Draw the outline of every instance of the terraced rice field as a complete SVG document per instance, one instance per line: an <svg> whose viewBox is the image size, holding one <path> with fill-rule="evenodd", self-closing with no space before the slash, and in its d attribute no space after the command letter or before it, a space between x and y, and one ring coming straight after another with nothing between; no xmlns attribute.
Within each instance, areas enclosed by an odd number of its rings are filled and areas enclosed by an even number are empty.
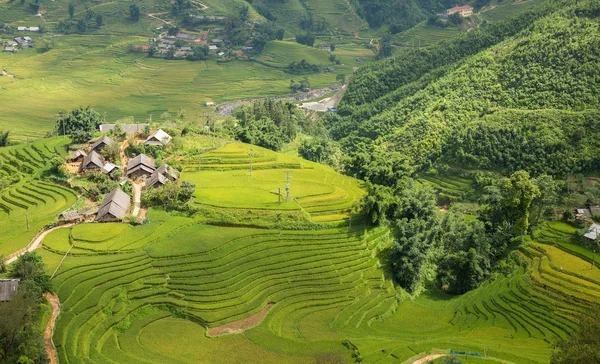
<svg viewBox="0 0 600 364"><path fill-rule="evenodd" d="M417 183L430 186L438 193L438 199L440 203L447 204L456 201L460 201L468 197L473 193L472 180L449 174L440 174L438 175L424 175L417 179Z"/></svg>
<svg viewBox="0 0 600 364"><path fill-rule="evenodd" d="M344 220L351 216L353 206L359 201L363 194L358 180L338 174L328 167L299 158L273 152L266 149L241 143L231 143L221 149L197 156L187 158L182 161L184 168L184 178L197 184L195 202L204 205L238 209L295 210L308 213L314 221L325 222ZM290 190L290 200L285 202L286 171L291 171ZM249 149L254 151L251 178L249 172L250 162ZM279 201L279 189L281 189L281 205Z"/></svg>
<svg viewBox="0 0 600 364"><path fill-rule="evenodd" d="M111 233L104 238L93 224L50 233L44 258L55 265L69 245L69 236L74 238L74 255L69 256L54 279L54 285L63 305L54 336L61 363L99 362L156 363L163 362L204 363L218 357L220 362L300 363L313 362L324 356L350 362L350 352L340 342L347 337L368 363L378 363L402 361L433 348L475 351L517 363L543 363L548 361L552 342L567 335L592 302L600 302L600 270L590 268L588 263L551 245L533 245L520 251L523 266L508 276L500 274L476 290L459 297L447 296L441 293L427 294L414 301L395 288L377 257L377 252L388 239L386 230L367 230L362 227L308 231L288 231L206 226L191 218L170 216L156 228L111 226ZM272 306L259 325L239 334L210 337L205 330L249 317L268 306ZM140 242L126 250L115 242L131 241L138 237ZM151 219L157 221L161 211L151 211Z"/></svg>
<svg viewBox="0 0 600 364"><path fill-rule="evenodd" d="M51 138L36 141L30 144L24 144L12 147L0 148L0 175L15 179L12 184L0 194L0 230L2 234L0 241L0 254L8 255L26 246L37 232L45 225L51 223L59 213L69 208L76 200L75 193L69 188L39 179L41 174L47 168L49 160L56 154L65 154L65 146L68 140L61 138ZM29 230L27 226L27 220L29 224Z"/></svg>
<svg viewBox="0 0 600 364"><path fill-rule="evenodd" d="M394 36L393 41L398 44L404 47L425 47L439 43L445 40L451 39L461 31L457 27L451 26L443 28L428 25L427 21L423 21L414 27L398 34Z"/></svg>

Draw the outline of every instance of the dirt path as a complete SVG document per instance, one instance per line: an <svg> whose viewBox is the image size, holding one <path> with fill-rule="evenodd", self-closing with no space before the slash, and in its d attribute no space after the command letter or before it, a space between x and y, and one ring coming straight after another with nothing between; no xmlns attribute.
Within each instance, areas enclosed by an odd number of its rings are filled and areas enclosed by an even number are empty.
<svg viewBox="0 0 600 364"><path fill-rule="evenodd" d="M149 13L146 15L152 18L160 21L164 23L165 24L171 24L171 22L167 21L156 16L157 15L161 15L168 14L168 12L163 12L159 13Z"/></svg>
<svg viewBox="0 0 600 364"><path fill-rule="evenodd" d="M46 326L44 333L44 343L46 352L50 360L50 364L58 364L55 345L54 344L52 338L53 335L55 322L57 317L60 312L60 304L59 300L57 296L51 293L46 293L45 297L52 307L52 313L50 318Z"/></svg>
<svg viewBox="0 0 600 364"><path fill-rule="evenodd" d="M213 328L208 328L208 336L218 336L230 334L236 334L241 333L258 325L266 315L271 308L273 307L274 303L269 303L264 309L257 313L249 317L236 321L220 326Z"/></svg>
<svg viewBox="0 0 600 364"><path fill-rule="evenodd" d="M138 216L140 210L141 204L141 194L142 186L132 181L133 185L134 199L134 208L132 214L132 216Z"/></svg>
<svg viewBox="0 0 600 364"><path fill-rule="evenodd" d="M313 99L319 98L330 93L339 91L342 87L341 85L335 85L320 89L312 90L308 92L295 94L286 97L276 98L272 99L278 101L280 100L295 101L305 101ZM267 98L257 98L255 99L251 99L239 100L231 102L226 103L219 105L219 114L223 116L231 117L234 109L245 104L264 101Z"/></svg>
<svg viewBox="0 0 600 364"><path fill-rule="evenodd" d="M5 261L7 265L12 263L18 259L19 257L27 252L31 252L40 247L42 242L46 235L53 231L57 229L64 228L69 228L75 225L73 224L67 224L65 225L57 226L51 229L46 230L37 236L29 243L27 247L14 256Z"/></svg>
<svg viewBox="0 0 600 364"><path fill-rule="evenodd" d="M417 360L412 363L413 364L425 364L429 361L431 360L432 361L438 358L443 357L448 355L450 354L431 354L427 356Z"/></svg>

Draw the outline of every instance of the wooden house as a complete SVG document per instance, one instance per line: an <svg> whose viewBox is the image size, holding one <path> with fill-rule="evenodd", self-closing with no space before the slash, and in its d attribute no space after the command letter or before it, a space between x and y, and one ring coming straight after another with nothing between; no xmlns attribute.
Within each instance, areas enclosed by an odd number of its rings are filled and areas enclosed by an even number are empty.
<svg viewBox="0 0 600 364"><path fill-rule="evenodd" d="M144 177L150 177L156 168L154 159L151 158L143 154L141 154L129 160L127 166L126 177L134 179Z"/></svg>
<svg viewBox="0 0 600 364"><path fill-rule="evenodd" d="M93 150L84 158L80 168L81 172L93 172L100 171L104 168L105 162L104 157L95 151Z"/></svg>
<svg viewBox="0 0 600 364"><path fill-rule="evenodd" d="M92 144L91 149L92 151L96 151L98 152L107 146L113 146L115 143L112 139L106 136L103 136L103 137L99 139L95 142Z"/></svg>
<svg viewBox="0 0 600 364"><path fill-rule="evenodd" d="M126 214L130 206L131 201L130 197L126 193L121 190L117 188L107 195L101 204L98 210L96 221L101 222L111 222L120 221Z"/></svg>
<svg viewBox="0 0 600 364"><path fill-rule="evenodd" d="M18 292L18 288L20 280L18 279L0 279L0 302L10 301L14 295Z"/></svg>

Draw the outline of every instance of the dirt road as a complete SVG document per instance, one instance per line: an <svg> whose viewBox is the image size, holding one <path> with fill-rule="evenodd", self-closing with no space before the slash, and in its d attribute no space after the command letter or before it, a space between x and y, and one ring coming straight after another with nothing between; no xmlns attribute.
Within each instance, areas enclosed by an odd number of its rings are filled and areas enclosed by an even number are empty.
<svg viewBox="0 0 600 364"><path fill-rule="evenodd" d="M34 239L27 247L17 254L4 262L8 265L12 263L18 259L22 255L27 252L31 252L35 250L40 247L42 242L46 235L53 231L57 229L64 228L69 228L75 225L73 224L68 224L64 225L61 225L45 231L40 234L36 237Z"/></svg>
<svg viewBox="0 0 600 364"><path fill-rule="evenodd" d="M51 293L46 293L45 297L52 307L52 313L50 318L46 326L44 333L44 341L45 349L50 360L50 364L58 364L55 345L54 344L52 338L53 335L55 322L57 317L60 312L60 304L59 300L57 296Z"/></svg>

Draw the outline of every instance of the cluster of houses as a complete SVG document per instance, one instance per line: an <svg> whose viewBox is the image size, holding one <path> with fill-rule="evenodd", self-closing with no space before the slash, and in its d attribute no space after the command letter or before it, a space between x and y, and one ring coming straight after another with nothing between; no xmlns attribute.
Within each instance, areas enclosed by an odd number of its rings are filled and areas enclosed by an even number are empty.
<svg viewBox="0 0 600 364"><path fill-rule="evenodd" d="M212 39L210 42L207 37L184 33L179 33L174 36L162 36L158 38L152 38L150 41L150 46L138 45L133 47L134 51L141 52L149 52L150 47L154 47L159 55L166 55L172 52L174 58L178 58L182 59L193 53L191 45L189 44L198 45L208 45L210 51L218 51L219 47L218 45L223 43L223 39ZM186 45L180 45L183 41Z"/></svg>
<svg viewBox="0 0 600 364"><path fill-rule="evenodd" d="M575 209L575 219L580 223L586 224L587 223L591 223L591 226L589 226L583 236L583 238L591 242L597 242L600 236L600 225L593 222L592 218L600 215L600 206L591 206L584 208L579 208Z"/></svg>
<svg viewBox="0 0 600 364"><path fill-rule="evenodd" d="M459 6L451 8L446 11L447 16L457 13L462 17L468 17L472 15L473 15L473 7L472 7L468 5L461 5L463 6Z"/></svg>
<svg viewBox="0 0 600 364"><path fill-rule="evenodd" d="M17 29L17 31L22 31L39 32L40 30L40 28L36 26L29 27L23 26L18 26Z"/></svg>
<svg viewBox="0 0 600 364"><path fill-rule="evenodd" d="M7 41L2 44L4 52L8 52L15 53L22 49L29 48L33 48L34 44L31 37L26 36L24 37L17 37L12 40Z"/></svg>
<svg viewBox="0 0 600 364"><path fill-rule="evenodd" d="M165 163L157 168L154 158L141 154L128 160L124 175L129 179L145 182L145 189L164 185L170 181L175 181L179 179L179 174L177 170ZM116 146L116 142L106 135L92 143L88 152L81 150L73 151L70 163L79 163L79 171L83 174L100 172L110 176L114 170L123 168L106 160L100 153L103 148ZM99 222L108 222L119 221L127 212L131 204L130 197L120 189L116 189L109 193L99 206L95 219ZM143 143L148 146L166 146L171 142L172 138L169 134L159 129L146 138ZM126 133L138 133L145 128L148 124L125 124L121 126ZM81 216L76 212L69 211L62 214L58 217L66 221L81 221ZM100 126L100 131L109 131L116 128L116 124L104 124Z"/></svg>

